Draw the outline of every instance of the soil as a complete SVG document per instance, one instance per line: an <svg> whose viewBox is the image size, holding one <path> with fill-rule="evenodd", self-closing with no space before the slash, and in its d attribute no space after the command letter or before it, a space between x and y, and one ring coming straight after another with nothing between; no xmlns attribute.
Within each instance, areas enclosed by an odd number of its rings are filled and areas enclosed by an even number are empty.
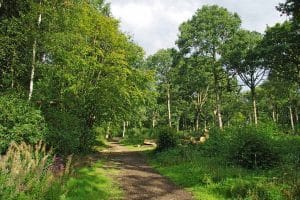
<svg viewBox="0 0 300 200"><path fill-rule="evenodd" d="M111 168L117 168L121 172L114 176L120 185L124 192L126 200L189 200L193 199L191 194L179 187L174 184L169 180L161 175L148 165L147 161L144 155L138 151L130 150L126 147L121 145L117 142L111 142L109 148L101 152L103 153L108 160L108 164L104 167Z"/></svg>

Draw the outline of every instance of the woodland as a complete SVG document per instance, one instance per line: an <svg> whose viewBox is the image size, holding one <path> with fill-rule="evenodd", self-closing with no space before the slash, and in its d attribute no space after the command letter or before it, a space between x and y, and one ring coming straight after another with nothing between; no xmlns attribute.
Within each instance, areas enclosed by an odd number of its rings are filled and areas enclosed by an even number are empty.
<svg viewBox="0 0 300 200"><path fill-rule="evenodd" d="M108 148L111 141L117 140L124 147L138 151L148 160L150 166L177 185L191 193L194 199L246 199L295 200L300 199L300 5L299 0L287 0L276 7L277 11L286 17L286 21L267 28L264 33L242 29L240 16L217 5L205 5L197 10L190 19L180 24L176 47L163 49L150 56L135 42L133 37L121 31L119 21L112 16L109 3L102 0L0 0L0 199L7 200L22 199L128 199L111 174L106 171L104 166L107 161L102 155L87 166L83 163L87 157ZM146 143L153 143L155 147L141 151ZM95 179L100 180L91 188L84 188Z"/></svg>

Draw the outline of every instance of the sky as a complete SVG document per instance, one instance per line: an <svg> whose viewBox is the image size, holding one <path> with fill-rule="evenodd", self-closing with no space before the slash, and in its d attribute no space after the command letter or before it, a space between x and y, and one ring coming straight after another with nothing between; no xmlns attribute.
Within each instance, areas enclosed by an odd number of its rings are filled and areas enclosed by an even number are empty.
<svg viewBox="0 0 300 200"><path fill-rule="evenodd" d="M215 4L227 8L230 12L234 12L238 13L242 20L242 27L249 30L257 31L263 33L267 26L271 26L278 22L284 21L287 17L281 16L279 12L274 7L280 3L285 1L283 0L107 0L111 5L111 10L114 17L120 20L120 25L122 31L132 36L134 41L138 44L143 47L147 55L150 55L163 48L175 47L175 42L178 36L178 28L181 23L191 18L198 8L200 8L204 5L211 4L209 5Z"/></svg>

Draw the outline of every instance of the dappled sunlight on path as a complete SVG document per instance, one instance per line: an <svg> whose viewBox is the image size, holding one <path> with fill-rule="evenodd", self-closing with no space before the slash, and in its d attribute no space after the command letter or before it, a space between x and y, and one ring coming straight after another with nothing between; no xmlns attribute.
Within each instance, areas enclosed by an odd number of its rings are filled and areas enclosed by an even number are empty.
<svg viewBox="0 0 300 200"><path fill-rule="evenodd" d="M125 192L125 199L136 200L144 199L167 200L188 200L192 199L191 194L176 186L167 179L159 174L148 165L146 161L144 156L138 151L130 150L126 147L122 146L116 142L110 143L111 147L108 149L101 152L109 161L105 168L110 169L112 168L121 170L120 172L116 177L121 186Z"/></svg>

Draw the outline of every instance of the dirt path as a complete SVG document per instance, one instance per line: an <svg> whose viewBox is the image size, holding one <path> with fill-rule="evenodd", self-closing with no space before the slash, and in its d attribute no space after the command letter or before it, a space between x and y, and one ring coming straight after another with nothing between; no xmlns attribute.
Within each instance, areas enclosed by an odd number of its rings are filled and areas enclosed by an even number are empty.
<svg viewBox="0 0 300 200"><path fill-rule="evenodd" d="M192 198L191 194L176 186L164 177L159 174L150 167L147 163L144 156L140 153L135 151L129 151L126 147L122 146L117 143L110 143L111 148L102 152L108 158L109 162L113 162L115 164L105 166L108 168L117 168L121 171L116 177L122 188L125 192L125 199L128 200L191 200Z"/></svg>

